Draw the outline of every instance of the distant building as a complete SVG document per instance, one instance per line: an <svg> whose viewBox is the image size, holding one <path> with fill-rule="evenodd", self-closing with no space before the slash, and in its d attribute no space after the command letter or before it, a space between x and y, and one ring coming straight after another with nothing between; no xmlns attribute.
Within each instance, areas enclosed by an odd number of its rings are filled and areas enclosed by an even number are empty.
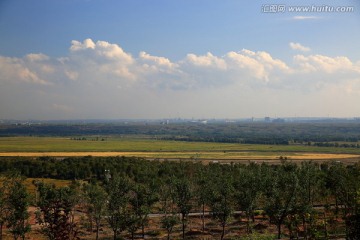
<svg viewBox="0 0 360 240"><path fill-rule="evenodd" d="M284 123L285 121L285 119L279 118L275 119L273 119L272 122L277 123Z"/></svg>

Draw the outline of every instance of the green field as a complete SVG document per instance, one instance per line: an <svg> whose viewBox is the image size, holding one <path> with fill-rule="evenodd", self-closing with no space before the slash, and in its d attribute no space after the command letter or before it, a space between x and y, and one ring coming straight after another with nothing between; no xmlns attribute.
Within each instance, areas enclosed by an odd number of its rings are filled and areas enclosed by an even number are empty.
<svg viewBox="0 0 360 240"><path fill-rule="evenodd" d="M158 140L146 138L134 138L108 137L103 140L96 140L96 137L87 137L87 140L72 140L71 138L51 137L0 137L0 152L90 152L141 152L148 153L155 152L159 153L164 152L175 152L179 153L194 152L201 154L230 152L240 154L245 151L247 155L267 154L272 155L282 153L289 155L300 153L323 153L346 154L360 154L360 148L354 148L318 147L313 146L295 145L265 145L247 144L225 143L191 142L163 140Z"/></svg>

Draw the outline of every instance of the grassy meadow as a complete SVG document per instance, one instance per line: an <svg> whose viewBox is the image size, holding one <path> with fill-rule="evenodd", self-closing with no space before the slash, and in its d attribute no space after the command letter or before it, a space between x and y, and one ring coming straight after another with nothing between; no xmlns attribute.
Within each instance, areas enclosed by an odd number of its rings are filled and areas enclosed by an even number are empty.
<svg viewBox="0 0 360 240"><path fill-rule="evenodd" d="M0 137L0 156L81 156L85 155L104 156L114 156L118 155L129 156L134 156L150 158L178 158L201 159L277 159L281 156L285 156L294 159L322 159L353 158L360 155L360 149L353 148L320 147L300 145L267 145L247 144L229 143L195 142L176 141L166 140L159 140L143 137L134 138L134 137L96 137L87 136L85 140L73 140L76 138L64 137Z"/></svg>

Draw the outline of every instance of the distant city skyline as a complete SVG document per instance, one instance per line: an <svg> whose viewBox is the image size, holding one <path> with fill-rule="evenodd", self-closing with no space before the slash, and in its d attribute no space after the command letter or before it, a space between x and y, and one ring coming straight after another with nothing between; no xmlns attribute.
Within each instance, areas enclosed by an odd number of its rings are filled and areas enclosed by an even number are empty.
<svg viewBox="0 0 360 240"><path fill-rule="evenodd" d="M360 3L355 0L318 1L298 0L276 1L200 0L196 1L184 0L77 0L47 1L2 0L0 6L0 119L37 119L41 120L68 119L167 119L171 118L222 119L256 118L319 117L349 118L360 116L360 47Z"/></svg>

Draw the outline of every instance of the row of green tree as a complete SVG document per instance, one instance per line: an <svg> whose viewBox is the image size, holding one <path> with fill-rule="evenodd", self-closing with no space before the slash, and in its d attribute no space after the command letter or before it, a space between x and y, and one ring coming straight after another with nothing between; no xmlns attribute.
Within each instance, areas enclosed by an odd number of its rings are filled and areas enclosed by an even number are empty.
<svg viewBox="0 0 360 240"><path fill-rule="evenodd" d="M232 142L264 144L287 144L290 142L302 143L313 142L358 142L360 139L360 122L316 122L298 123L294 122L278 123L251 122L231 123L211 123L205 124L183 123L172 123L164 126L160 122L144 123L109 123L75 124L56 124L24 125L0 125L0 136L72 136L97 136L130 135L145 135L157 138L191 141L222 142Z"/></svg>
<svg viewBox="0 0 360 240"><path fill-rule="evenodd" d="M277 238L281 237L285 226L288 238L299 238L312 239L320 237L329 238L331 233L330 222L335 219L341 219L347 239L359 239L360 209L360 165L347 166L337 163L319 165L311 162L303 162L300 166L285 161L280 165L252 164L248 165L234 164L228 165L214 164L206 165L188 162L154 162L131 158L72 158L72 161L82 167L86 165L90 166L98 161L103 162L106 166L100 177L94 172L94 178L90 178L89 183L72 185L68 187L59 188L39 182L34 182L36 188L35 201L31 202L22 179L18 177L6 177L0 192L1 230L4 223L16 239L25 237L26 233L30 231L28 207L31 203L37 207L37 220L42 225L41 232L49 239L77 239L79 231L78 224L74 219L75 208L81 208L87 214L89 223L96 231L98 237L100 226L105 225L112 229L114 239L128 232L133 239L136 233L145 235L145 228L148 223L149 214L156 213L162 218L160 227L166 230L169 240L175 225L181 224L182 238L186 239L186 230L190 212L200 212L202 217L202 232L207 226L206 211L214 218L222 229L220 239L224 238L227 226L237 210L244 220L250 235L256 214L260 209L277 228ZM61 162L66 160L41 160L32 161L47 162Z"/></svg>
<svg viewBox="0 0 360 240"><path fill-rule="evenodd" d="M350 148L360 148L360 144L358 143L346 143L330 142L317 142L315 143L311 143L311 145L323 147L333 147Z"/></svg>

